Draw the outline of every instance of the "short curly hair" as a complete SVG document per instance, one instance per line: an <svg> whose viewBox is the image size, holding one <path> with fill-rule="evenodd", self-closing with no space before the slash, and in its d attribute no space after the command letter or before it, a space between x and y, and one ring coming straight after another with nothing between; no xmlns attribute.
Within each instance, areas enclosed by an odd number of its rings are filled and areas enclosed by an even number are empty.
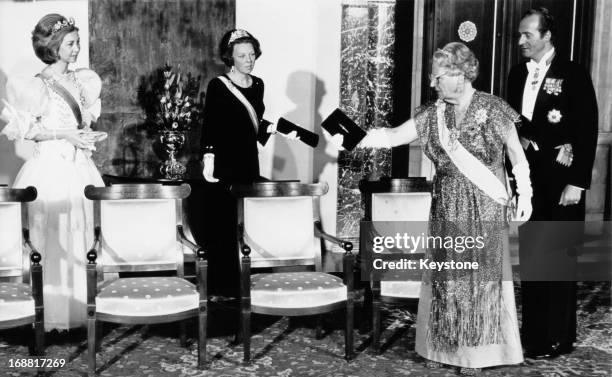
<svg viewBox="0 0 612 377"><path fill-rule="evenodd" d="M441 49L436 50L433 55L433 62L437 63L439 66L463 73L466 79L472 82L478 77L479 71L479 62L474 53L465 45L459 42L452 42L447 44Z"/></svg>
<svg viewBox="0 0 612 377"><path fill-rule="evenodd" d="M65 17L59 14L47 14L38 21L32 33L32 42L34 51L37 57L42 61L47 64L55 63L58 59L58 51L65 36L70 33L79 30L76 26ZM65 23L59 30L53 30L55 25Z"/></svg>
<svg viewBox="0 0 612 377"><path fill-rule="evenodd" d="M234 65L233 57L232 57L235 44L250 43L251 44L255 52L256 59L260 57L262 53L259 41L249 33L243 30L239 29L232 29L225 33L221 40L219 44L219 51L221 59L228 68ZM232 34L237 33L242 36L236 38L232 38Z"/></svg>

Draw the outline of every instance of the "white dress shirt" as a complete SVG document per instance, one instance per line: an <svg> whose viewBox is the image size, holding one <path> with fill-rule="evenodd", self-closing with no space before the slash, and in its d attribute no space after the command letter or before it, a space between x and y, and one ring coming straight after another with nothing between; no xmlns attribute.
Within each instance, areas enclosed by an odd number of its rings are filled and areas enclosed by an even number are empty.
<svg viewBox="0 0 612 377"><path fill-rule="evenodd" d="M554 47L546 53L538 62L532 59L527 64L528 73L524 88L521 114L530 121L532 120L536 99L542 83L550 65L555 50ZM536 151L539 149L536 143L532 141L530 141Z"/></svg>

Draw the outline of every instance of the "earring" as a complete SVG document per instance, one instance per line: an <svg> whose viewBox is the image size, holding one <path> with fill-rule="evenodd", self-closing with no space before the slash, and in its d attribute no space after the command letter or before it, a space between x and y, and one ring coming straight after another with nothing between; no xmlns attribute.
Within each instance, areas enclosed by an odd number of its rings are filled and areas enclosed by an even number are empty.
<svg viewBox="0 0 612 377"><path fill-rule="evenodd" d="M230 70L231 73L235 73L235 66L232 66Z"/></svg>

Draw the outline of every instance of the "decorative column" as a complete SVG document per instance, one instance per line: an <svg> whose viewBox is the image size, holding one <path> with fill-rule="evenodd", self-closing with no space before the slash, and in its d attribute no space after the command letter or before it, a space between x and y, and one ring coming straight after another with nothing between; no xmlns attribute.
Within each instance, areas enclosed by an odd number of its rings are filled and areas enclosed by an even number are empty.
<svg viewBox="0 0 612 377"><path fill-rule="evenodd" d="M395 37L394 16L395 1L375 0L347 1L342 6L341 47L340 108L364 130L381 127L389 127L392 105L393 46ZM338 185L337 236L357 241L359 234L359 223L363 215L363 206L358 186L360 180L365 179L375 180L383 176L391 176L391 149L368 150L364 149L357 149L351 152L341 152L338 159Z"/></svg>
<svg viewBox="0 0 612 377"><path fill-rule="evenodd" d="M602 229L591 229L594 223L604 220L609 220L612 212L612 206L610 197L612 180L610 173L610 166L612 162L612 101L610 101L610 95L612 88L612 49L610 49L610 40L612 36L612 25L609 21L612 17L612 3L606 0L597 0L595 3L591 73L598 102L599 114L599 127L598 144L594 166L591 188L587 193L586 210L586 219L593 222L586 230L591 233L601 233Z"/></svg>

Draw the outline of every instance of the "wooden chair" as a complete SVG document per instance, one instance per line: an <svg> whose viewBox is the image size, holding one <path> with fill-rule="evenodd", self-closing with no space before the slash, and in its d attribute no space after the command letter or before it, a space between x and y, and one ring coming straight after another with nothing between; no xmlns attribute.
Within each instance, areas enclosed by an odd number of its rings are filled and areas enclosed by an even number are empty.
<svg viewBox="0 0 612 377"><path fill-rule="evenodd" d="M24 189L12 189L0 186L0 329L29 325L33 325L34 335L33 353L41 357L44 353L44 323L43 290L41 255L30 241L28 223L28 203L36 199L38 193L34 187L28 187Z"/></svg>
<svg viewBox="0 0 612 377"><path fill-rule="evenodd" d="M159 184L136 184L105 187L86 186L84 195L94 202L94 244L87 254L88 263L87 268L88 354L89 373L96 373L96 352L99 342L96 338L96 329L98 321L128 324L151 324L181 321L181 345L186 344L184 319L198 317L198 365L201 369L206 363L207 291L206 286L207 264L204 250L185 237L182 222L182 200L190 195L190 187L187 183L179 186L163 186ZM196 255L196 285L184 279L184 254L187 251ZM121 273L148 272L146 276L113 278L102 282L104 273ZM157 271L174 271L176 276L151 276Z"/></svg>
<svg viewBox="0 0 612 377"><path fill-rule="evenodd" d="M431 185L422 177L404 179L384 179L380 181L362 181L359 186L365 200L365 221L422 222L428 222L431 203ZM393 305L402 305L414 303L419 297L421 280L412 280L402 281L370 279L372 297L373 347L376 352L380 352L380 343L381 325L380 310L382 304ZM412 254L411 257L418 257L424 254ZM360 245L366 244L362 239Z"/></svg>
<svg viewBox="0 0 612 377"><path fill-rule="evenodd" d="M355 262L351 243L326 234L320 228L318 220L318 197L325 194L328 189L327 183L311 184L269 182L231 187L232 192L238 199L238 253L242 253L241 264L241 326L244 345L244 362L250 362L251 313L282 316L317 315L339 309L346 309L345 344L345 359L350 360L353 354L354 300L353 287L354 283L353 270ZM322 272L321 238L342 246L345 251L343 262L344 281L336 276ZM314 271L260 273L251 275L251 268L278 267L314 266Z"/></svg>

